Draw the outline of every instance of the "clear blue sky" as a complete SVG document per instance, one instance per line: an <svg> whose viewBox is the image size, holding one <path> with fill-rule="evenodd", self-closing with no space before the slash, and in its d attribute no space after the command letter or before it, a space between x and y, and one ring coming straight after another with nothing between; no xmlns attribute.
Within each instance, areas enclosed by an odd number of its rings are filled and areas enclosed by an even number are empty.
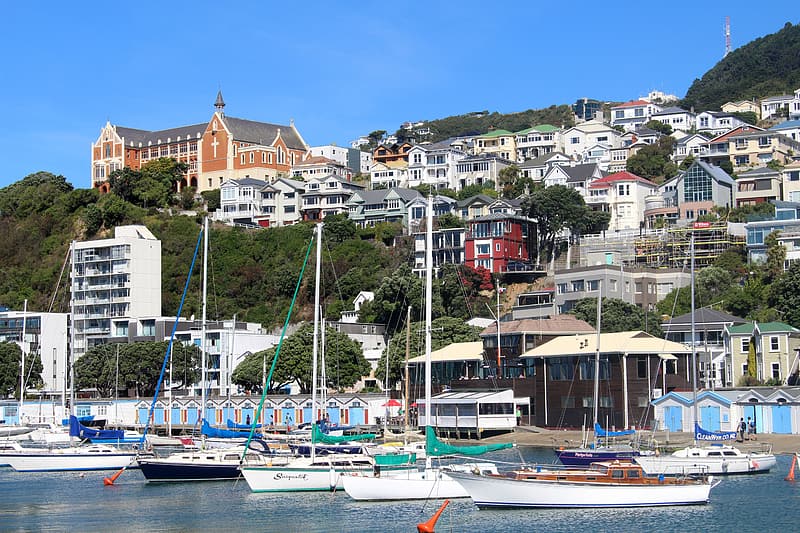
<svg viewBox="0 0 800 533"><path fill-rule="evenodd" d="M106 122L139 129L156 130L209 121L218 88L223 91L228 116L287 125L292 117L308 144L347 143L378 128L393 132L406 120L434 119L484 109L506 113L570 103L581 97L620 101L636 98L656 89L682 97L694 79L701 76L722 57L724 16L730 16L734 48L799 20L796 0L759 2L678 0L661 4L661 9L628 3L510 1L410 2L331 1L277 2L260 1L62 2L5 2L0 25L6 50L1 63L0 94L5 119L0 134L0 188L40 170L64 175L76 188L90 187L90 147Z"/></svg>

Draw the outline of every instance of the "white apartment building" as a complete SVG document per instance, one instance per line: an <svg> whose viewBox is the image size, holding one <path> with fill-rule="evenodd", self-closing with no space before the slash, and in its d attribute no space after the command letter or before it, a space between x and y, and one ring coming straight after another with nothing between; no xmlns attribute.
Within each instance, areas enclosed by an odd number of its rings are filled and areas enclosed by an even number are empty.
<svg viewBox="0 0 800 533"><path fill-rule="evenodd" d="M611 216L609 223L608 231L613 232L625 230L638 230L644 221L643 214L645 207L645 198L657 192L659 187L654 183L626 171L622 171L596 180L589 184L586 203L594 209L609 212Z"/></svg>
<svg viewBox="0 0 800 533"><path fill-rule="evenodd" d="M781 95L765 98L760 101L761 111L761 120L774 116L780 116L783 111L788 110L790 115L795 101L800 102L800 88L792 95ZM795 113L800 113L800 105L795 110L794 108Z"/></svg>
<svg viewBox="0 0 800 533"><path fill-rule="evenodd" d="M561 130L554 126L547 124L542 124L520 131L515 134L516 149L516 161L520 163L537 158L550 153L556 152L561 143Z"/></svg>
<svg viewBox="0 0 800 533"><path fill-rule="evenodd" d="M71 311L73 323L73 352L76 359L94 346L104 344L112 337L127 337L129 320L133 317L161 315L161 243L144 225L117 226L114 231L115 238L72 243L71 288Z"/></svg>
<svg viewBox="0 0 800 533"><path fill-rule="evenodd" d="M584 157L589 157L590 148L602 145L610 149L621 147L621 133L599 120L595 119L583 123L568 129L563 133L562 138L564 144L563 149L563 153L570 159L583 162Z"/></svg>
<svg viewBox="0 0 800 533"><path fill-rule="evenodd" d="M39 356L43 368L41 375L44 383L42 391L36 391L43 395L62 395L67 386L68 322L68 313L50 313L30 311L0 311L0 342L14 342L18 344L26 358ZM29 383L25 390L31 389Z"/></svg>
<svg viewBox="0 0 800 533"><path fill-rule="evenodd" d="M293 179L304 180L332 175L338 176L349 180L353 174L346 164L323 156L313 156L296 163L292 166L291 173Z"/></svg>
<svg viewBox="0 0 800 533"><path fill-rule="evenodd" d="M673 131L678 131L689 132L695 125L696 114L678 107L668 107L652 115L651 119L656 120L664 124L671 126Z"/></svg>

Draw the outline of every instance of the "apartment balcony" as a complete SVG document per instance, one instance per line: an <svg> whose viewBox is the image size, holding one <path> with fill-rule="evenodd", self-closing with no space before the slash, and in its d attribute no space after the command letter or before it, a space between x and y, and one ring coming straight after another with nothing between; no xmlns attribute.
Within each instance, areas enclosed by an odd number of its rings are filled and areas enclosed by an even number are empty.
<svg viewBox="0 0 800 533"><path fill-rule="evenodd" d="M609 194L593 194L585 198L586 203L591 205L608 204L609 202Z"/></svg>

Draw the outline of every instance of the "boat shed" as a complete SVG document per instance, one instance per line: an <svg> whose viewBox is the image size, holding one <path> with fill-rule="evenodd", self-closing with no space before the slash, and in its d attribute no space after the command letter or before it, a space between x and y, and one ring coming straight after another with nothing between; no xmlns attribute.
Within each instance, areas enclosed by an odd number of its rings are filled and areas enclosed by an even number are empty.
<svg viewBox="0 0 800 533"><path fill-rule="evenodd" d="M497 391L452 391L443 393L431 398L431 421L426 420L426 408L424 399L417 399L418 425L422 427L429 425L437 429L437 433L455 437L474 436L479 439L484 436L512 431L516 428L515 407L515 397L512 389Z"/></svg>
<svg viewBox="0 0 800 533"><path fill-rule="evenodd" d="M652 401L657 429L672 432L693 432L693 420L692 391L680 392L672 391ZM721 431L735 431L737 419L732 399L723 394L712 391L706 390L698 393L697 397L698 411L698 421L703 429L716 432Z"/></svg>

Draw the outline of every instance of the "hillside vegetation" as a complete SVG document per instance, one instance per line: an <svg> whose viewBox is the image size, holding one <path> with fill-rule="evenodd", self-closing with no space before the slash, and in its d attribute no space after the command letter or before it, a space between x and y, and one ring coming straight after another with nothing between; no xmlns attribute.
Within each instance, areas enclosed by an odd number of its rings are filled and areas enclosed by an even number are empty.
<svg viewBox="0 0 800 533"><path fill-rule="evenodd" d="M697 110L719 110L724 103L731 101L756 99L783 94L788 94L800 87L800 26L788 22L780 31L754 40L749 43L734 50L690 86L681 105L685 108L693 107Z"/></svg>

